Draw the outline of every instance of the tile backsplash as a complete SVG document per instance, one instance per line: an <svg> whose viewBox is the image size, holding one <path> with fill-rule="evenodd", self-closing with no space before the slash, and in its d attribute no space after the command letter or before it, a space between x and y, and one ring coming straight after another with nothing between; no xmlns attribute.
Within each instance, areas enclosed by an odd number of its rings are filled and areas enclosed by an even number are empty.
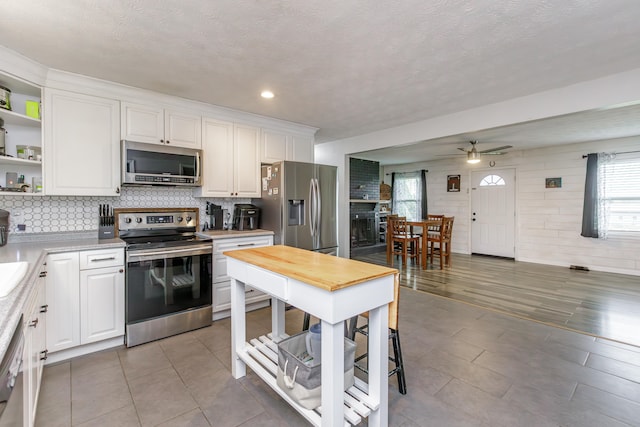
<svg viewBox="0 0 640 427"><path fill-rule="evenodd" d="M200 208L200 225L207 221L205 210L207 201L220 205L232 215L235 203L251 203L251 199L211 198L193 197L193 189L189 188L167 187L123 187L120 197L51 196L34 197L26 196L0 196L0 208L10 212L10 238L25 234L40 233L77 232L98 231L98 204L108 204L115 208L196 207ZM25 231L17 231L18 223L27 225Z"/></svg>

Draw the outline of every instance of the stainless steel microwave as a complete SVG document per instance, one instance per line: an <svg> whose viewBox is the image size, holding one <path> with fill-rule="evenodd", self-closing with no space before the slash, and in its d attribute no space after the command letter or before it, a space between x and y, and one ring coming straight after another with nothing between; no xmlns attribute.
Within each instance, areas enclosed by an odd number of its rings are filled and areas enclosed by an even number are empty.
<svg viewBox="0 0 640 427"><path fill-rule="evenodd" d="M122 185L154 185L177 186L201 186L201 164L202 154L201 150L155 144L142 143L124 140L121 144L122 165Z"/></svg>

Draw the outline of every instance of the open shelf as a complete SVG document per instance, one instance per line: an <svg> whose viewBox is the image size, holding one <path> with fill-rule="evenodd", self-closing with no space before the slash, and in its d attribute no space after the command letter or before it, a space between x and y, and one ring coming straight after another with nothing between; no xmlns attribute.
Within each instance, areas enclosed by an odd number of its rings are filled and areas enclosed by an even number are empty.
<svg viewBox="0 0 640 427"><path fill-rule="evenodd" d="M0 108L0 117L4 120L5 124L31 127L40 128L41 124L41 120L12 111Z"/></svg>
<svg viewBox="0 0 640 427"><path fill-rule="evenodd" d="M238 357L277 393L312 424L316 426L321 426L322 407L312 410L304 408L291 399L277 384L278 354L277 345L270 335L252 339L249 343L245 343L245 349L238 353ZM357 425L373 411L378 409L379 403L368 395L368 384L356 377L354 385L344 392L344 402L345 426Z"/></svg>
<svg viewBox="0 0 640 427"><path fill-rule="evenodd" d="M385 203L383 204L391 203L391 200L370 199L369 199L350 199L349 202L352 203L374 203L372 204L379 203Z"/></svg>
<svg viewBox="0 0 640 427"><path fill-rule="evenodd" d="M12 165L21 166L36 166L41 167L42 163L41 161L35 160L21 159L21 158L5 156L0 156L0 164Z"/></svg>

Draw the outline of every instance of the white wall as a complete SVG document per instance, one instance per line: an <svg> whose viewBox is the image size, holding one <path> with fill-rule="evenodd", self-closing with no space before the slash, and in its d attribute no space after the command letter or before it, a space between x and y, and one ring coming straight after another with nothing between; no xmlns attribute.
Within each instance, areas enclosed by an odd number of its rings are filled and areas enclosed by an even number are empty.
<svg viewBox="0 0 640 427"><path fill-rule="evenodd" d="M428 169L428 202L429 212L455 217L451 251L459 253L471 253L470 228L470 198L469 185L471 170L485 170L488 174L494 169L514 168L516 172L516 222L515 232L516 260L562 266L579 265L595 270L640 275L640 240L613 238L605 240L580 237L586 165L586 160L581 157L591 152L619 152L640 149L640 137L635 137L511 152L503 156L485 156L478 165L468 165L464 158L390 166L383 167L386 184L391 182L391 173ZM461 192L451 193L446 191L447 175L461 174ZM562 177L562 188L545 189L545 178ZM489 160L495 161L495 168L488 167Z"/></svg>

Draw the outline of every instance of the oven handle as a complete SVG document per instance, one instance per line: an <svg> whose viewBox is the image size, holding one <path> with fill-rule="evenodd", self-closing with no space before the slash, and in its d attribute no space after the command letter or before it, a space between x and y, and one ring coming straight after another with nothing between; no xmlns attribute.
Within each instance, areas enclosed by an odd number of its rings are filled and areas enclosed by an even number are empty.
<svg viewBox="0 0 640 427"><path fill-rule="evenodd" d="M129 252L127 255L127 262L133 262L158 259L163 259L181 256L186 256L208 254L212 254L213 250L211 245L203 245L199 246L179 249L174 249L166 250L166 249L154 251L139 251Z"/></svg>

